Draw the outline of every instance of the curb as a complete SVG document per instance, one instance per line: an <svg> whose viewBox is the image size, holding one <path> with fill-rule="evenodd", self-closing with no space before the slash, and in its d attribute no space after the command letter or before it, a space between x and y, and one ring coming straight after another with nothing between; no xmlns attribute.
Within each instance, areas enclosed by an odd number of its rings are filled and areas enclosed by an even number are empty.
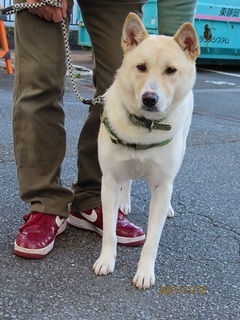
<svg viewBox="0 0 240 320"><path fill-rule="evenodd" d="M79 65L72 65L74 71L77 71L81 76L92 75L92 70L86 67ZM6 65L4 61L0 61L0 67L3 67L1 68L6 69ZM15 70L15 66L13 62L12 65L13 70ZM69 71L67 71L67 75L69 75Z"/></svg>

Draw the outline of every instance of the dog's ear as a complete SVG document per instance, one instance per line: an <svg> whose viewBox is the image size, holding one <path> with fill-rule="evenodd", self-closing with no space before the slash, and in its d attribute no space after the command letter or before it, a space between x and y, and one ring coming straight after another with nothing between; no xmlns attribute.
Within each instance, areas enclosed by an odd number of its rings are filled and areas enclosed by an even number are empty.
<svg viewBox="0 0 240 320"><path fill-rule="evenodd" d="M133 13L129 13L125 21L123 28L122 37L122 41L121 43L124 54L125 54L130 50L134 48L142 42L145 38L149 37L149 35L146 30L141 20L137 15Z"/></svg>
<svg viewBox="0 0 240 320"><path fill-rule="evenodd" d="M200 53L200 51L198 37L194 28L192 24L187 22L180 27L174 36L174 39L179 45L182 49L184 51L188 54L193 61L195 61Z"/></svg>

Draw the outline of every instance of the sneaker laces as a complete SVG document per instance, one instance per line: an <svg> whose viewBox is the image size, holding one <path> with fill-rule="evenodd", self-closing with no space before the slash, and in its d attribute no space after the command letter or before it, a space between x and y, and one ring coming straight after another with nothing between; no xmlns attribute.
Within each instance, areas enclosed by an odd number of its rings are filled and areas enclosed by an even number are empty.
<svg viewBox="0 0 240 320"><path fill-rule="evenodd" d="M39 221L38 224L40 226L42 226L46 221L49 217L49 215L43 213L35 212L33 213L29 213L23 216L23 218L25 222L23 226L18 230L21 232L23 231L28 227L36 224L37 221ZM44 219L41 218L45 217L44 218Z"/></svg>
<svg viewBox="0 0 240 320"><path fill-rule="evenodd" d="M130 225L134 227L137 227L133 224L135 223L130 222L122 211L119 209L118 212L117 225L118 227L118 222L120 222L125 223L125 224L130 226Z"/></svg>
<svg viewBox="0 0 240 320"><path fill-rule="evenodd" d="M123 212L119 209L118 212L118 216L119 220L125 220L126 218Z"/></svg>

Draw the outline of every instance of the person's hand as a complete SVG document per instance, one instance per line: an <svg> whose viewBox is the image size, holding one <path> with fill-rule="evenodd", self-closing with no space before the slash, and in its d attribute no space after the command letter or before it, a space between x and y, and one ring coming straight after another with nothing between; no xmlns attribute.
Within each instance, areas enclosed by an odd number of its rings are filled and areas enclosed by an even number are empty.
<svg viewBox="0 0 240 320"><path fill-rule="evenodd" d="M49 21L52 21L56 23L60 22L62 19L66 18L67 14L67 0L58 0L62 3L63 7L62 8L58 8L50 5L47 5L39 8L33 9L29 9L29 11L33 14L45 19ZM33 4L41 2L40 0L27 0L28 5L29 4Z"/></svg>

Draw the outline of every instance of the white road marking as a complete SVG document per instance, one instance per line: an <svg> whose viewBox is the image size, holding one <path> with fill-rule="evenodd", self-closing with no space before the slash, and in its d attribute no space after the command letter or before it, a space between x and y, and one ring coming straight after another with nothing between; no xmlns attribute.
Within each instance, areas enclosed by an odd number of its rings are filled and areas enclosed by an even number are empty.
<svg viewBox="0 0 240 320"><path fill-rule="evenodd" d="M218 85L226 85L235 86L236 84L231 82L219 81L207 80L204 82L211 83Z"/></svg>
<svg viewBox="0 0 240 320"><path fill-rule="evenodd" d="M210 72L217 73L229 76L236 77L240 78L240 74L231 73L220 71L210 69L202 68L197 68L200 70L206 71Z"/></svg>

